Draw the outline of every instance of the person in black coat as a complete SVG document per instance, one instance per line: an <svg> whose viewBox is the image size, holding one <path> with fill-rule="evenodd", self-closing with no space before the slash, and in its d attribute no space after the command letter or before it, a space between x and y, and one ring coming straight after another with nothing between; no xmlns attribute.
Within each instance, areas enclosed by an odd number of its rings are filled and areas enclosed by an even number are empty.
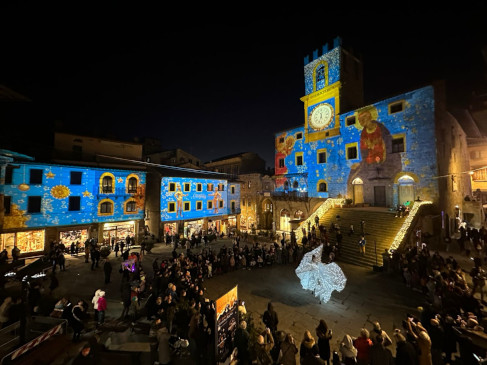
<svg viewBox="0 0 487 365"><path fill-rule="evenodd" d="M279 322L277 312L275 311L271 302L270 303L269 301L267 310L264 312L263 317L263 322L271 331L274 337L277 331L277 327Z"/></svg>
<svg viewBox="0 0 487 365"><path fill-rule="evenodd" d="M108 257L106 257L105 262L103 267L104 271L105 279L105 284L111 283L110 282L110 278L112 270L112 266L110 262Z"/></svg>
<svg viewBox="0 0 487 365"><path fill-rule="evenodd" d="M117 241L114 248L115 254L115 256L118 257L118 253L120 250L119 244Z"/></svg>
<svg viewBox="0 0 487 365"><path fill-rule="evenodd" d="M407 341L405 337L400 331L401 330L396 329L394 333L394 337L397 345L396 350L395 365L417 365L419 362L418 355L416 349L413 344Z"/></svg>

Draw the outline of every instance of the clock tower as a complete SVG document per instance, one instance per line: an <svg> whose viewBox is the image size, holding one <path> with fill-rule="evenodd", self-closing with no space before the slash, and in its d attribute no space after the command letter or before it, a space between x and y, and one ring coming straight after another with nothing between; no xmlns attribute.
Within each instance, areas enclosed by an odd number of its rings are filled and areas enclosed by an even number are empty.
<svg viewBox="0 0 487 365"><path fill-rule="evenodd" d="M308 55L304 60L305 88L305 96L300 99L304 104L305 124L304 131L306 143L338 135L340 133L339 116L341 112L352 110L363 105L363 85L362 62L350 52L342 48L341 40L338 36L333 43L333 49L328 50L328 43L322 47L322 55L318 57L318 50L313 51L313 58L310 62Z"/></svg>

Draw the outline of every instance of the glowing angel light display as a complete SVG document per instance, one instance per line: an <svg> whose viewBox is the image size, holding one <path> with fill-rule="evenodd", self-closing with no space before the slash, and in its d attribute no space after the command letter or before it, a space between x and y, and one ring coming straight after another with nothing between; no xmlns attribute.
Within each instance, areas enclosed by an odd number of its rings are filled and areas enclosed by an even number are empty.
<svg viewBox="0 0 487 365"><path fill-rule="evenodd" d="M322 302L328 302L334 289L339 292L343 290L347 280L341 268L334 262L327 264L322 263L321 261L323 245L320 245L319 247L305 254L299 265L295 271L300 280L301 284L304 289L313 291L314 295L319 298Z"/></svg>

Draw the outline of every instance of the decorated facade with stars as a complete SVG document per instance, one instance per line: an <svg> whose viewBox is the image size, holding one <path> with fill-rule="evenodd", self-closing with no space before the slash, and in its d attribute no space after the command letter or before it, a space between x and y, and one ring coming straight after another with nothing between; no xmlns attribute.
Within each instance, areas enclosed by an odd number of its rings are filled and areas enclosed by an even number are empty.
<svg viewBox="0 0 487 365"><path fill-rule="evenodd" d="M88 231L97 231L98 241L110 239L118 234L119 238L125 238L127 234L132 236L137 233L137 222L144 219L146 172L48 164L26 163L7 165L3 190L6 213L4 217L2 232L2 246L7 247L17 244L23 253L44 250L44 241L52 240L59 241L82 240L88 239ZM23 245L21 241L23 236L28 236Z"/></svg>
<svg viewBox="0 0 487 365"><path fill-rule="evenodd" d="M461 210L465 211L462 202L471 191L468 180L468 158L461 148L466 146L465 137L458 122L447 112L444 100L444 90L441 84L428 85L367 105L361 103L362 62L342 47L338 38L330 52L325 46L321 57L315 50L312 61L306 56L304 69L305 95L301 99L304 105L304 124L275 134L275 168L276 193L281 194L292 194L315 199L338 198L348 198L352 205L395 208L399 205L408 205L418 199L431 201L451 217L458 216ZM277 201L275 220L283 222L278 212L290 210L285 203Z"/></svg>

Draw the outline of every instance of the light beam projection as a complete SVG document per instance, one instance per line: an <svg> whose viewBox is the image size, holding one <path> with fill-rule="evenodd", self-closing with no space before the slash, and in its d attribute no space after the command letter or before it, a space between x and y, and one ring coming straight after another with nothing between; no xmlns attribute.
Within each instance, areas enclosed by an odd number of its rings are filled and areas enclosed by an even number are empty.
<svg viewBox="0 0 487 365"><path fill-rule="evenodd" d="M303 289L312 291L315 296L325 303L329 301L333 291L341 292L345 287L347 279L340 267L334 262L327 264L322 263L321 261L323 245L320 245L319 247L305 254L299 265L295 271L302 285Z"/></svg>

